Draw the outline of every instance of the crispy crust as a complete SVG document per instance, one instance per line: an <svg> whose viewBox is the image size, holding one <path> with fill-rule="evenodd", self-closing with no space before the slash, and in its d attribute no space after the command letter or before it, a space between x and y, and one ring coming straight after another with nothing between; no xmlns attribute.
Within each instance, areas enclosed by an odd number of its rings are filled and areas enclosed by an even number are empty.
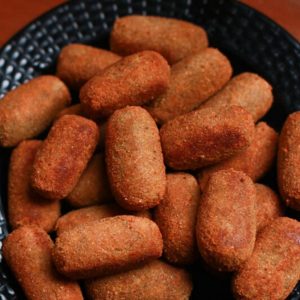
<svg viewBox="0 0 300 300"><path fill-rule="evenodd" d="M105 218L99 221L91 222L77 226L72 229L61 233L56 240L53 255L53 259L58 271L68 277L75 279L84 279L113 274L131 269L140 264L144 263L161 256L163 245L161 234L156 224L152 221L146 218L131 216L115 216L117 217Z"/></svg>
<svg viewBox="0 0 300 300"><path fill-rule="evenodd" d="M80 91L80 99L84 113L91 118L97 118L109 116L117 109L130 105L141 105L153 100L165 91L169 84L170 67L164 58L158 53L151 51L144 51L126 57L104 70L101 75L96 76L91 79L84 85Z"/></svg>
<svg viewBox="0 0 300 300"><path fill-rule="evenodd" d="M264 227L271 223L274 220L279 217L283 216L284 209L277 194L269 187L262 184L255 184L256 192L256 212L257 228L257 232L261 231Z"/></svg>
<svg viewBox="0 0 300 300"><path fill-rule="evenodd" d="M277 167L278 185L281 195L284 200L286 205L296 210L300 211L300 170L299 166L300 162L300 112L296 112L289 115L289 116L285 122L279 137L279 141L277 161Z"/></svg>
<svg viewBox="0 0 300 300"><path fill-rule="evenodd" d="M48 199L58 200L64 198L72 191L80 177L93 153L99 138L99 131L97 125L93 122L80 116L72 115L65 115L56 121L36 155L33 166L31 181L32 187L41 195Z"/></svg>
<svg viewBox="0 0 300 300"><path fill-rule="evenodd" d="M265 122L261 122L256 125L255 130L254 138L251 144L247 149L240 153L227 160L221 162L215 165L202 169L198 174L198 181L202 191L203 190L210 176L215 172L219 170L223 170L227 169L232 168L238 171L241 171L248 175L254 182L258 180L267 173L273 164L276 157L277 152L278 134L270 127L265 123Z"/></svg>
<svg viewBox="0 0 300 300"><path fill-rule="evenodd" d="M140 107L127 107L116 111L107 122L106 137L106 156L107 172L112 190L115 197L118 202L123 208L136 211L148 209L158 205L164 196L166 185L166 177L158 129L154 121L146 110Z"/></svg>
<svg viewBox="0 0 300 300"><path fill-rule="evenodd" d="M119 215L127 215L132 214L136 216L144 217L150 219L151 219L151 215L149 211L134 212L130 212L123 209L119 206L113 203L109 204L97 205L92 206L71 211L61 217L57 220L55 228L57 235L59 235L63 232L71 229L77 226L81 226L81 225L89 222L93 222L104 218L111 217Z"/></svg>
<svg viewBox="0 0 300 300"><path fill-rule="evenodd" d="M143 266L133 270L114 275L87 281L84 283L89 297L94 300L138 300L142 299L153 300L188 300L192 290L192 282L190 276L184 269L180 269L167 264L159 260L153 260L153 261Z"/></svg>
<svg viewBox="0 0 300 300"><path fill-rule="evenodd" d="M153 50L158 52L166 58L170 64L172 64L182 59L186 56L205 48L208 46L208 40L205 30L201 27L185 21L167 18L152 16L126 16L116 20L113 27L110 38L111 50L122 55L127 55L145 50Z"/></svg>
<svg viewBox="0 0 300 300"><path fill-rule="evenodd" d="M233 289L236 299L253 300L264 300L270 299L283 300L287 298L297 283L300 277L300 247L299 243L300 231L300 222L286 217L281 217L272 222L270 225L266 226L258 236L253 254L246 263L236 275L233 281Z"/></svg>
<svg viewBox="0 0 300 300"><path fill-rule="evenodd" d="M83 111L82 113L81 105L79 104L74 104L76 105L72 105L61 110L56 117L56 119L58 119L64 115L78 115L83 116Z"/></svg>
<svg viewBox="0 0 300 300"><path fill-rule="evenodd" d="M243 173L232 169L215 172L210 178L203 193L199 206L196 229L196 233L199 251L205 262L213 269L220 271L232 272L238 270L251 255L254 247L256 231L256 191L253 183L249 177Z"/></svg>
<svg viewBox="0 0 300 300"><path fill-rule="evenodd" d="M178 170L195 169L216 163L226 159L244 150L251 144L254 134L254 123L251 115L240 107L235 106L220 108L210 108L194 111L178 117L166 123L161 127L160 132L162 147L166 164L171 167Z"/></svg>
<svg viewBox="0 0 300 300"><path fill-rule="evenodd" d="M257 74L251 73L246 72L238 75L232 78L223 89L213 96L200 106L200 108L215 107L227 106L232 105L237 105L242 107L246 110L251 113L255 122L262 118L266 114L270 108L273 102L272 86L264 79Z"/></svg>
<svg viewBox="0 0 300 300"><path fill-rule="evenodd" d="M212 48L208 48L206 49L186 57L171 67L170 87L166 91L153 102L147 108L155 120L159 123L163 123L178 116L191 111L199 106L201 103L214 94L223 87L230 78L232 74L232 69L229 61L219 50Z"/></svg>
<svg viewBox="0 0 300 300"><path fill-rule="evenodd" d="M7 147L16 146L21 140L33 138L38 135L48 127L59 111L70 104L71 98L69 91L62 81L56 77L47 75L38 77L26 83L7 93L4 98L0 101L0 146Z"/></svg>
<svg viewBox="0 0 300 300"><path fill-rule="evenodd" d="M53 247L53 243L45 231L35 226L23 226L11 232L5 240L3 246L3 255L6 262L12 271L15 277L22 288L27 298L31 300L53 300L54 298L58 300L83 300L83 298L79 285L75 282L66 279L56 272L51 260L51 251Z"/></svg>
<svg viewBox="0 0 300 300"><path fill-rule="evenodd" d="M116 216L125 212L120 207L114 204L106 204L102 205L96 205L92 206L71 211L58 219L55 228L57 235L59 235L63 232L67 231L77 226L81 226L81 225L89 222L93 222L104 218Z"/></svg>
<svg viewBox="0 0 300 300"><path fill-rule="evenodd" d="M103 69L118 61L121 57L113 52L81 44L71 44L64 47L61 51L58 57L56 75L63 81L71 88L78 91L80 87L91 78L96 75L101 73Z"/></svg>
<svg viewBox="0 0 300 300"><path fill-rule="evenodd" d="M185 173L174 173L167 175L167 188L163 201L155 208L154 215L154 220L158 225L162 234L164 243L164 257L171 263L183 265L194 263L198 257L197 243L196 241L195 230L197 211L200 195L200 190L196 180L192 175Z"/></svg>
<svg viewBox="0 0 300 300"><path fill-rule="evenodd" d="M42 142L37 140L28 140L22 142L13 150L10 161L8 177L8 220L13 229L23 225L36 225L48 232L53 230L55 224L60 215L60 203L51 201L44 199L32 191L30 185L30 178L34 159L39 147L41 146Z"/></svg>
<svg viewBox="0 0 300 300"><path fill-rule="evenodd" d="M94 155L88 164L81 176L75 187L70 194L66 198L69 203L74 207L81 207L104 203L109 201L113 199L110 189L109 183L107 178L104 158L103 154L99 153Z"/></svg>

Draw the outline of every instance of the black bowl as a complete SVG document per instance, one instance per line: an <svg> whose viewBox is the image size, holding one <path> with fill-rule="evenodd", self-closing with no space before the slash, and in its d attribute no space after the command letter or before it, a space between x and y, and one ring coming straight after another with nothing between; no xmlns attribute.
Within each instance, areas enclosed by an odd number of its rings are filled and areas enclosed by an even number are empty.
<svg viewBox="0 0 300 300"><path fill-rule="evenodd" d="M224 0L139 0L104 0L100 1L86 0L77 0L62 5L52 10L34 21L12 38L0 51L0 98L8 91L17 86L40 74L54 73L56 58L61 48L68 43L77 42L108 48L108 36L114 20L119 16L134 14L158 15L183 19L202 25L208 32L210 44L218 48L228 56L233 65L235 73L239 73L243 71L252 71L258 73L270 82L274 89L275 103L265 119L272 126L276 129L280 129L287 114L300 109L300 44L282 28L263 15L243 4L236 1ZM204 271L199 265L191 267L195 286L193 292L192 299L232 299L230 288L230 282L226 279L217 279ZM6 221L6 205L7 169L10 151L6 149L0 149L0 242L7 235L8 229ZM24 299L5 265L1 262L0 269L0 299ZM276 186L274 170L264 179L269 185ZM288 299L300 299L300 283ZM289 215L299 219L299 215L295 213Z"/></svg>

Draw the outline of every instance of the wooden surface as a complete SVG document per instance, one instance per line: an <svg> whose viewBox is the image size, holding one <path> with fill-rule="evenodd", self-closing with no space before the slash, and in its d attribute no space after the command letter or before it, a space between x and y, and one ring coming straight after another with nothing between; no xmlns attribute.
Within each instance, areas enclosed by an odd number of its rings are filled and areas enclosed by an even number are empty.
<svg viewBox="0 0 300 300"><path fill-rule="evenodd" d="M35 18L52 8L66 1L64 0L0 0L0 46L4 44L10 37ZM266 14L284 27L300 41L300 0L243 0L243 2Z"/></svg>

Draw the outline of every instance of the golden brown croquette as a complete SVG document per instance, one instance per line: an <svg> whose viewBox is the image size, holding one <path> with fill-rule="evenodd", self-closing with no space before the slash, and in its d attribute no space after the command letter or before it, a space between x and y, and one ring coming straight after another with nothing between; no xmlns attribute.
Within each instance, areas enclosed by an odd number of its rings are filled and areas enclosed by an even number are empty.
<svg viewBox="0 0 300 300"><path fill-rule="evenodd" d="M159 132L155 122L147 111L140 107L133 107L131 106L118 110L112 115L108 121L106 131L106 156L107 172L112 191L117 201L124 209L137 211L148 209L158 205L164 196L166 185L166 177L160 141Z"/></svg>
<svg viewBox="0 0 300 300"><path fill-rule="evenodd" d="M38 193L46 198L56 200L64 198L73 190L92 155L98 142L99 136L99 130L97 125L92 121L76 115L66 115L58 119L52 127L47 137L39 149L34 160L31 181L32 186Z"/></svg>

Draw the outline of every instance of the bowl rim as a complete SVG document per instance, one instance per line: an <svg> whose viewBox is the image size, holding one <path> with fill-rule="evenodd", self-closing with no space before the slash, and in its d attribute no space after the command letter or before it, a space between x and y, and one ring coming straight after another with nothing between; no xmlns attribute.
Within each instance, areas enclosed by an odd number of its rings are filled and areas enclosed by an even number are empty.
<svg viewBox="0 0 300 300"><path fill-rule="evenodd" d="M0 55L4 49L12 42L19 37L29 28L35 23L41 19L43 19L48 16L50 15L57 10L63 7L76 4L76 2L81 2L79 1L76 1L72 2L64 2L39 15L30 21L10 37L0 48ZM281 25L274 20L269 17L265 14L247 4L243 3L239 1L236 1L235 5L238 5L243 7L249 11L247 12L253 11L263 19L263 20L271 25L276 27L280 29L292 43L295 47L300 50L300 41L297 40L295 36L294 36L289 32Z"/></svg>

